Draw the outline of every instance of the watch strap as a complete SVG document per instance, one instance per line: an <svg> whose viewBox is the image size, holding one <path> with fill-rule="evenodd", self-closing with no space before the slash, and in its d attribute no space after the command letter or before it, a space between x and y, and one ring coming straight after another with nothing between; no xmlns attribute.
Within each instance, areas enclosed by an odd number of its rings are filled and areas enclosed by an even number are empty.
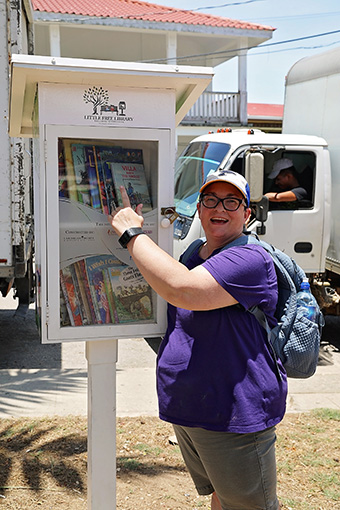
<svg viewBox="0 0 340 510"><path fill-rule="evenodd" d="M121 246L126 249L129 242L132 238L139 235L144 233L141 227L134 227L126 230L121 236L118 240Z"/></svg>

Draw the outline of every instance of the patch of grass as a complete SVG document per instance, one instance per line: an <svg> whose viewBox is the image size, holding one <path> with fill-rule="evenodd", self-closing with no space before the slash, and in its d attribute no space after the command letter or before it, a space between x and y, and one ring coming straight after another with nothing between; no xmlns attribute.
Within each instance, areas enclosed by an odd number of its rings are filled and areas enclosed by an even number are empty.
<svg viewBox="0 0 340 510"><path fill-rule="evenodd" d="M320 408L311 411L311 415L321 419L324 420L340 421L340 410L325 408Z"/></svg>
<svg viewBox="0 0 340 510"><path fill-rule="evenodd" d="M87 417L57 417L38 420L24 419L0 420L0 510L14 510L43 508L57 510L86 510L87 462ZM177 445L169 444L169 437L174 434L170 424L162 422L156 417L117 418L117 489L116 510L134 510L139 507L148 510L210 510L210 497L199 497L187 472ZM287 415L277 427L277 437L278 491L283 510L338 510L340 506L340 455L339 432L340 411L323 409L299 415Z"/></svg>
<svg viewBox="0 0 340 510"><path fill-rule="evenodd" d="M337 508L340 495L339 479L340 471L340 451L339 436L337 424L340 417L340 412L336 410L324 409L320 409L301 415L288 415L277 428L278 434L277 453L278 475L278 483L280 498L285 507L295 510L327 510Z"/></svg>
<svg viewBox="0 0 340 510"><path fill-rule="evenodd" d="M119 465L124 469L130 471L136 471L140 469L142 464L138 460L131 458L120 458L119 461Z"/></svg>
<svg viewBox="0 0 340 510"><path fill-rule="evenodd" d="M144 455L151 454L158 456L162 453L163 450L159 447L151 447L150 445L142 443L137 443L134 448L138 450L144 454Z"/></svg>

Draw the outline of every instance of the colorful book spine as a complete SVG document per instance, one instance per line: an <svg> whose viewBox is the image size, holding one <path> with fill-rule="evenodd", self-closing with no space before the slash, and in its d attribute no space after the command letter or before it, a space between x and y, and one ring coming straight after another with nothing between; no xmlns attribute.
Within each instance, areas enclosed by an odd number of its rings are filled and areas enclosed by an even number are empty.
<svg viewBox="0 0 340 510"><path fill-rule="evenodd" d="M65 164L64 148L63 139L58 138L58 181L59 193L59 197L65 198L69 198L67 178Z"/></svg>
<svg viewBox="0 0 340 510"><path fill-rule="evenodd" d="M68 138L63 140L64 150L64 157L65 169L67 184L68 196L70 200L78 201L78 197L77 186L74 168L71 147L71 142Z"/></svg>
<svg viewBox="0 0 340 510"><path fill-rule="evenodd" d="M81 308L83 319L83 324L88 325L92 324L92 320L91 313L88 301L88 297L85 290L84 282L78 263L74 263L72 266L72 272L73 278L76 283L76 288L79 298L81 304Z"/></svg>
<svg viewBox="0 0 340 510"><path fill-rule="evenodd" d="M67 294L64 278L61 269L60 271L60 324L62 327L67 326L74 326L74 322L72 312Z"/></svg>
<svg viewBox="0 0 340 510"><path fill-rule="evenodd" d="M108 147L96 146L96 153L98 161L100 161L103 173L107 203L108 214L115 210L118 205L118 201L116 196L113 179L110 166L108 163L109 161L114 162L119 160L121 149L120 147Z"/></svg>
<svg viewBox="0 0 340 510"><path fill-rule="evenodd" d="M86 169L84 149L84 144L80 143L71 143L71 151L77 189L78 201L87 205L91 205L91 198L90 194L89 185L88 175Z"/></svg>
<svg viewBox="0 0 340 510"><path fill-rule="evenodd" d="M96 172L98 185L99 186L100 196L101 209L105 215L108 215L107 199L106 194L105 183L104 178L103 171L100 159L97 156L96 146L93 146L93 153Z"/></svg>
<svg viewBox="0 0 340 510"><path fill-rule="evenodd" d="M87 260L86 258L84 262L85 264L85 268L87 277L86 278L87 283L89 291L89 295L91 296L91 299L95 316L95 324L102 324L102 319L98 305L96 292L94 287L91 282L91 277L88 271Z"/></svg>
<svg viewBox="0 0 340 510"><path fill-rule="evenodd" d="M77 298L75 287L71 272L67 266L61 272L61 283L64 293L65 301L67 300L69 306L70 314L70 318L72 325L77 326L82 326L82 319L80 309L80 305Z"/></svg>
<svg viewBox="0 0 340 510"><path fill-rule="evenodd" d="M85 294L86 294L88 306L90 311L91 321L91 323L96 324L97 322L98 317L96 315L95 308L93 303L91 291L89 286L88 277L86 269L85 261L83 259L76 262L76 266L78 267L79 271L79 279L82 282Z"/></svg>
<svg viewBox="0 0 340 510"><path fill-rule="evenodd" d="M102 270L102 271L105 288L105 290L108 301L112 323L119 323L118 313L117 312L114 300L113 294L109 277L107 268Z"/></svg>
<svg viewBox="0 0 340 510"><path fill-rule="evenodd" d="M105 285L103 275L101 270L95 270L92 275L92 280L90 284L94 290L94 294L96 297L96 301L100 314L102 324L110 323L111 321L109 304L105 289Z"/></svg>
<svg viewBox="0 0 340 510"><path fill-rule="evenodd" d="M101 209L101 203L99 187L96 168L94 151L92 147L85 146L84 150L85 154L85 161L90 190L91 204L94 209Z"/></svg>

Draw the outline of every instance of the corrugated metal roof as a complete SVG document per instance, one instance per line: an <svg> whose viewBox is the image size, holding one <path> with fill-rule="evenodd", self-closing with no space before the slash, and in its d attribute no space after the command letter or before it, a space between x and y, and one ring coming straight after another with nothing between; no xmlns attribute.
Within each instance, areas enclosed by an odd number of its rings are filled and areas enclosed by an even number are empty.
<svg viewBox="0 0 340 510"><path fill-rule="evenodd" d="M35 11L97 17L103 17L127 19L134 19L138 20L191 25L203 25L213 27L230 28L248 30L267 30L274 31L272 27L201 13L153 4L136 0L32 0L32 4Z"/></svg>

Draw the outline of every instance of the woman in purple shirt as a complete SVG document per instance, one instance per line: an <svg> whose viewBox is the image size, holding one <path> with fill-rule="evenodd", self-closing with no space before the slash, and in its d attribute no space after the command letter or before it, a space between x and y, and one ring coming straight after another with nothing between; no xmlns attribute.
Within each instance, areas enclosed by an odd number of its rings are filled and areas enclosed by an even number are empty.
<svg viewBox="0 0 340 510"><path fill-rule="evenodd" d="M168 302L168 329L159 350L157 368L157 384L160 418L173 424L183 457L199 494L212 494L211 510L276 510L280 509L276 493L275 426L284 417L287 388L285 372L278 361L282 377L277 376L274 360L268 346L266 333L254 316L245 310L256 305L264 311L271 327L277 322L274 316L277 299L277 283L274 265L269 254L258 245L243 243L244 227L250 215L248 183L241 175L230 171L221 171L208 176L200 191L198 213L207 239L189 258L185 265L175 260L157 246L142 230L141 205L134 211L130 208L126 191L121 189L124 207L117 210L111 218L111 224L120 238L121 244L127 247L136 265L153 289ZM222 247L233 242L233 246L220 252Z"/></svg>

